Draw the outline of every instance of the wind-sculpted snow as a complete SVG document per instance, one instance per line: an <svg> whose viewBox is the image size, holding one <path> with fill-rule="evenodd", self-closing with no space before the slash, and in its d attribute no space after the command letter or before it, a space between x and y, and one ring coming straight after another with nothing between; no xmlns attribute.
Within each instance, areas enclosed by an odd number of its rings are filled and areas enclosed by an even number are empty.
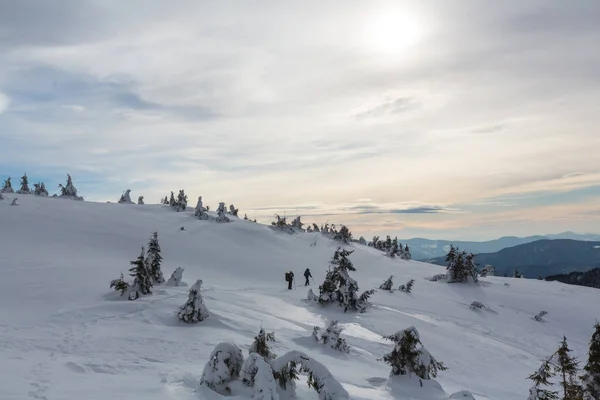
<svg viewBox="0 0 600 400"><path fill-rule="evenodd" d="M192 207L178 213L163 205L111 204L5 193L0 208L0 395L1 399L104 400L114 398L175 399L179 400L224 399L212 390L199 387L204 367L217 343L234 343L245 356L261 326L268 332L275 332L274 353L300 352L326 368L352 400L433 399L446 400L453 393L472 393L476 400L514 400L526 398L532 383L525 378L538 369L543 359L554 352L565 334L575 355L584 360L597 314L599 290L544 281L495 277L480 278L480 285L433 282L424 278L447 272L444 267L387 257L380 251L357 244L348 245L361 291L378 288L392 274L396 286L415 279L411 293L378 291L368 301L373 305L364 313L346 313L337 305L325 306L306 300L308 289L319 295L318 286L295 282L295 289L289 291L283 275L291 269L298 278L308 266L317 284L323 283L331 258L340 243L313 232L292 235L234 217L229 224L196 218ZM396 379L388 380L391 367L378 360L393 349L391 343L380 339L391 334L415 325L426 348L448 368L422 387ZM123 272L127 279L130 260L135 260L153 232L157 232L163 259L161 267L166 278L179 267L184 271L181 286L155 285L151 294L131 302L110 290L109 283ZM211 316L197 324L187 324L177 318L178 309L188 300L189 290L198 279L202 279L201 295ZM315 342L311 336L314 326L326 327L330 320L337 320L351 352L343 354ZM307 375L300 375L296 389L298 399L318 399L318 394L306 385ZM234 399L251 399L254 392L240 381ZM220 199L202 198L212 217ZM495 312L469 309L476 300ZM533 319L542 310L547 312L543 323ZM9 206L16 196L20 206ZM243 216L244 205L235 201ZM279 400L290 400L281 392Z"/></svg>

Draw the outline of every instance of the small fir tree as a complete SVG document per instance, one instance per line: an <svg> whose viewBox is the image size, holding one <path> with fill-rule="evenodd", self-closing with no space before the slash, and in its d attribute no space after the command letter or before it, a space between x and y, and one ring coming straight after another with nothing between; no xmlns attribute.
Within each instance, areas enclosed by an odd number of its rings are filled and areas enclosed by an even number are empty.
<svg viewBox="0 0 600 400"><path fill-rule="evenodd" d="M200 292L203 281L199 279L189 290L189 296L187 302L179 308L178 318L187 323L197 323L202 321L209 317L209 313L204 303Z"/></svg>
<svg viewBox="0 0 600 400"><path fill-rule="evenodd" d="M472 280L473 282L477 283L478 281L478 274L476 266L474 260L475 256L473 253L469 253L465 258L465 268L468 275Z"/></svg>
<svg viewBox="0 0 600 400"><path fill-rule="evenodd" d="M348 228L344 225L342 225L339 231L337 231L334 235L334 240L347 244L351 242L352 238L352 234Z"/></svg>
<svg viewBox="0 0 600 400"><path fill-rule="evenodd" d="M179 267L177 267L171 275L166 285L169 286L180 286L182 281L182 277L184 270L183 268Z"/></svg>
<svg viewBox="0 0 600 400"><path fill-rule="evenodd" d="M137 204L139 205L143 205L145 204L144 201L144 196L140 196L139 195Z"/></svg>
<svg viewBox="0 0 600 400"><path fill-rule="evenodd" d="M387 252L388 257L393 258L400 254L401 249L399 247L397 238L396 238L391 241L391 243ZM386 241L386 247L387 245L387 239Z"/></svg>
<svg viewBox="0 0 600 400"><path fill-rule="evenodd" d="M121 196L118 202L120 204L133 204L133 203L130 196L131 189L127 189Z"/></svg>
<svg viewBox="0 0 600 400"><path fill-rule="evenodd" d="M388 291L392 290L393 284L393 275L392 275L385 281L380 285L379 289Z"/></svg>
<svg viewBox="0 0 600 400"><path fill-rule="evenodd" d="M132 287L132 291L129 298L131 300L135 300L141 296L139 295L144 295L151 294L152 283L152 279L146 267L146 263L144 258L145 250L143 246L140 256L135 260L129 262L132 266L129 271L131 276L134 277L134 282Z"/></svg>
<svg viewBox="0 0 600 400"><path fill-rule="evenodd" d="M216 221L220 223L226 223L230 222L229 218L226 215L225 203L224 202L220 202L217 211L217 216Z"/></svg>
<svg viewBox="0 0 600 400"><path fill-rule="evenodd" d="M9 176L4 182L4 184L2 190L0 190L0 192L5 193L14 193L14 191L12 187L11 179Z"/></svg>
<svg viewBox="0 0 600 400"><path fill-rule="evenodd" d="M575 395L581 392L581 388L576 381L576 377L578 372L578 363L577 358L570 356L571 349L569 349L566 337L563 337L563 340L557 352L556 363L556 372L561 377L560 384L562 387L564 395L564 399L576 399Z"/></svg>
<svg viewBox="0 0 600 400"><path fill-rule="evenodd" d="M339 326L338 321L331 321L325 331L326 332L322 332L320 328L316 326L314 327L312 336L318 341L322 342L324 344L329 344L332 349L345 353L349 353L350 348L347 344L345 339L340 337L341 332L343 331L343 327Z"/></svg>
<svg viewBox="0 0 600 400"><path fill-rule="evenodd" d="M405 245L404 250L402 254L402 258L405 260L411 260L412 258L412 254L411 256L410 250L408 245Z"/></svg>
<svg viewBox="0 0 600 400"><path fill-rule="evenodd" d="M237 217L238 215L239 209L236 209L232 203L229 208L229 213L232 215Z"/></svg>
<svg viewBox="0 0 600 400"><path fill-rule="evenodd" d="M406 293L411 293L413 285L414 285L414 279L410 279L405 285L401 285L399 286L399 290Z"/></svg>
<svg viewBox="0 0 600 400"><path fill-rule="evenodd" d="M67 174L67 181L65 186L59 183L59 187L61 192L60 197L68 197L72 198L76 200L83 200L83 198L77 196L77 190L74 186L70 174Z"/></svg>
<svg viewBox="0 0 600 400"><path fill-rule="evenodd" d="M44 182L39 182L41 183L34 184L34 195L39 196L48 196L49 194L45 186Z"/></svg>
<svg viewBox="0 0 600 400"><path fill-rule="evenodd" d="M383 361L393 367L390 376L396 376L401 375L408 376L415 375L421 380L428 380L436 377L439 370L443 371L447 369L442 363L437 361L425 348L422 344L417 330L413 325L411 327L383 338L394 342L394 349L383 357Z"/></svg>
<svg viewBox="0 0 600 400"><path fill-rule="evenodd" d="M529 396L526 400L558 400L558 392L550 390L544 387L549 387L553 385L553 383L549 381L554 377L555 374L553 370L552 361L556 354L555 354L548 359L545 360L537 371L529 376L528 379L532 380L534 384L529 391Z"/></svg>
<svg viewBox="0 0 600 400"><path fill-rule="evenodd" d="M160 246L158 242L157 232L154 232L151 237L148 244L148 248L146 260L148 270L152 278L152 282L159 285L165 283L165 279L161 269L162 258Z"/></svg>
<svg viewBox="0 0 600 400"><path fill-rule="evenodd" d="M123 273L121 273L120 277L111 281L110 284L110 288L115 290L116 291L120 291L122 296L127 292L130 286L124 279Z"/></svg>
<svg viewBox="0 0 600 400"><path fill-rule="evenodd" d="M179 192L177 199L174 204L173 207L175 207L177 212L184 211L186 210L188 198L183 189L182 188Z"/></svg>
<svg viewBox="0 0 600 400"><path fill-rule="evenodd" d="M21 178L21 186L19 190L16 192L19 194L31 194L31 191L28 185L28 178L26 174L24 174Z"/></svg>
<svg viewBox="0 0 600 400"><path fill-rule="evenodd" d="M176 201L174 196L174 192L172 191L171 191L169 200L168 204L172 207L175 207L176 205Z"/></svg>
<svg viewBox="0 0 600 400"><path fill-rule="evenodd" d="M584 371L582 378L581 376L584 393L584 400L595 400L600 399L600 322L596 322L594 326L595 330L590 340L590 343L587 362L583 369Z"/></svg>
<svg viewBox="0 0 600 400"><path fill-rule="evenodd" d="M275 342L275 336L274 332L268 333L261 327L261 328L257 336L255 336L254 341L249 349L249 354L256 353L263 357L265 361L269 362L271 360L276 358L276 354L272 352L269 346L269 342Z"/></svg>

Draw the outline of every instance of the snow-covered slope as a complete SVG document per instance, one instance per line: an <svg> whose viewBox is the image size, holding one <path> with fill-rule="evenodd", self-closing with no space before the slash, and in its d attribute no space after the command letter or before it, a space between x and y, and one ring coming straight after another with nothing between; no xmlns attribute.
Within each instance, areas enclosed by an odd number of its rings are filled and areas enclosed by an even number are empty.
<svg viewBox="0 0 600 400"><path fill-rule="evenodd" d="M396 287L412 278L416 281L412 294L378 291L372 298L373 307L365 314L345 314L337 307L322 308L304 301L307 293L301 275L306 267L311 268L317 293L337 244L317 233L291 235L272 231L269 227L237 219L228 224L196 220L190 212L178 213L165 206L92 203L19 195L19 206L9 206L14 194L0 201L0 390L1 399L111 399L115 398L176 399L222 398L216 394L196 390L206 361L217 342L230 341L242 348L245 354L261 325L276 336L275 353L300 350L325 365L354 399L427 399L417 393L407 398L400 387L391 390L385 383L391 368L378 360L392 347L380 337L415 325L426 348L449 368L436 378L448 394L467 389L478 399L514 400L524 398L530 385L526 377L540 366L540 359L555 351L565 334L576 356L584 357L595 318L599 317L598 290L542 281L493 277L484 279L480 287L427 281L423 278L445 272L444 267L390 259L377 250L355 244L351 259L358 270L352 274L363 290L377 287L391 274ZM109 281L126 272L154 231L158 232L164 260L163 268L166 278L178 266L185 268L184 281L190 286L198 279L203 279L202 293L211 317L196 325L187 325L176 319L177 308L186 302L189 287L155 287L154 295L133 301L121 300L109 292ZM338 319L345 329L342 335L352 348L348 355L328 350L310 337L314 324L324 327L329 319ZM297 281L296 290L287 291L284 272L294 271ZM317 398L315 393L299 384L298 397L304 399ZM468 306L476 299L494 311L471 311ZM548 311L547 322L536 322L531 318L541 310Z"/></svg>

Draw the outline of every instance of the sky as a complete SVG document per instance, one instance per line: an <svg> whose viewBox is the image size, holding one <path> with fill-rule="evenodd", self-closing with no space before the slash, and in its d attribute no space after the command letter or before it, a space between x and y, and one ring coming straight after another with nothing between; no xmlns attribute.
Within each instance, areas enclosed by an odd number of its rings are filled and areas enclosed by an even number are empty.
<svg viewBox="0 0 600 400"><path fill-rule="evenodd" d="M391 234L402 238L421 237L470 240L561 232L600 233L600 121L597 110L600 99L600 3L594 0L463 1L261 1L251 2L182 0L175 3L155 0L22 0L0 3L0 176L11 176L15 186L25 171L31 182L45 181L51 192L71 174L81 196L92 201L116 201L127 188L151 204L173 191L185 189L193 206L201 194L205 204L232 203L251 218L267 223L277 215L301 216L304 222L347 224L355 235Z"/></svg>

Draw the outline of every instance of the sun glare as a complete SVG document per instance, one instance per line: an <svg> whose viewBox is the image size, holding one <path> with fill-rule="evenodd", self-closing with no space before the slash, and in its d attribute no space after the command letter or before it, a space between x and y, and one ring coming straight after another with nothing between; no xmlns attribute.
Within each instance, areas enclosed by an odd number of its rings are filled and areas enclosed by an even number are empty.
<svg viewBox="0 0 600 400"><path fill-rule="evenodd" d="M383 10L369 19L367 23L364 39L367 47L376 52L392 55L404 53L411 47L417 44L422 36L423 31L422 26L416 15L409 12L404 12L400 10Z"/></svg>

